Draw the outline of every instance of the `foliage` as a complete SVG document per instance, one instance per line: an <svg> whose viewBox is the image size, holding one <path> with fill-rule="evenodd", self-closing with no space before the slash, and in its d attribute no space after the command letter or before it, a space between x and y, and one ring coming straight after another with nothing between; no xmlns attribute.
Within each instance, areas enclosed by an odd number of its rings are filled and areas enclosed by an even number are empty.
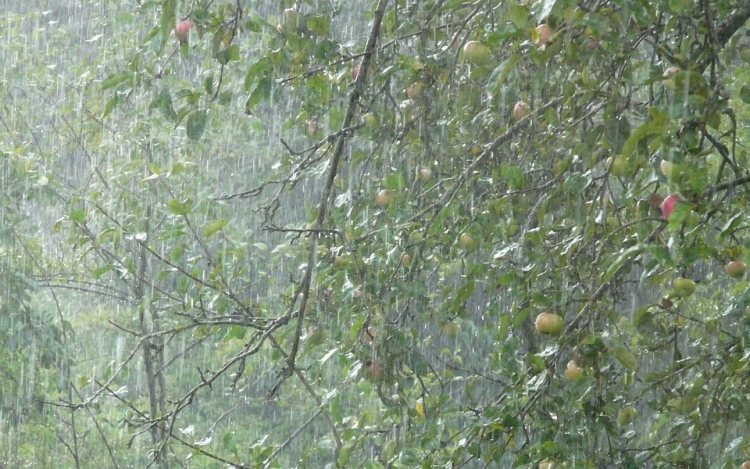
<svg viewBox="0 0 750 469"><path fill-rule="evenodd" d="M81 22L62 35L42 35L59 52L76 33L76 57L90 58L56 74L52 55L14 66L8 75L15 117L2 122L10 137L38 127L39 137L4 142L3 179L24 182L3 186L4 225L16 226L26 208L44 229L14 235L29 262L1 271L7 284L20 288L13 312L38 304L49 332L22 353L64 356L60 391L43 386L44 422L63 422L60 451L69 466L198 465L202 467L538 467L545 459L563 467L735 467L750 456L744 429L748 415L747 280L728 277L723 268L731 259L748 262L746 133L741 126L750 102L744 31L750 8L745 1L578 2L558 0L527 2L329 2L241 3L161 1L100 14L118 34L85 34ZM533 326L538 314L552 311L565 319L560 336L539 334ZM53 13L26 13L10 26L34 35L27 22ZM176 41L172 29L180 19L193 22L187 41ZM572 360L584 371L581 380L567 380L563 372ZM670 194L680 198L666 218L659 204ZM696 290L672 284L679 276L696 281ZM30 277L49 294L22 290ZM52 423L38 429L39 441L49 441ZM35 467L55 467L48 456L37 455ZM54 110L54 118L44 118L35 100ZM487 49L463 49L472 40ZM79 352L92 362L70 360ZM7 334L2 353L12 353Z"/></svg>

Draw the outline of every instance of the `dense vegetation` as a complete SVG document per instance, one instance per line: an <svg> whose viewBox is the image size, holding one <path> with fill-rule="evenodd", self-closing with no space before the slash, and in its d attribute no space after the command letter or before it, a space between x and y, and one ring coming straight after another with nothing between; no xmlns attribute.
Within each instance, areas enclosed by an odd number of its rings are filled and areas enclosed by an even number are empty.
<svg viewBox="0 0 750 469"><path fill-rule="evenodd" d="M750 459L746 423L750 417L750 286L744 272L750 257L747 139L750 2L745 0L577 1L225 1L51 2L40 9L14 1L3 4L0 217L0 467L239 467L306 467L733 468Z"/></svg>

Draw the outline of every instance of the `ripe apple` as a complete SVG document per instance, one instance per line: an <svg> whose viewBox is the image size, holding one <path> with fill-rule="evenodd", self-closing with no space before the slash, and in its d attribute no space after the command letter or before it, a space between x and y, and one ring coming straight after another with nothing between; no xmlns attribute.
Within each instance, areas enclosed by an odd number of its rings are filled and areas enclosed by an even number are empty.
<svg viewBox="0 0 750 469"><path fill-rule="evenodd" d="M293 31L297 28L299 15L297 10L290 8L284 9L283 25L284 29L291 30Z"/></svg>
<svg viewBox="0 0 750 469"><path fill-rule="evenodd" d="M422 167L418 167L416 173L417 177L422 180L425 181L429 180L432 174L430 169Z"/></svg>
<svg viewBox="0 0 750 469"><path fill-rule="evenodd" d="M638 413L636 409L631 406L627 406L620 410L618 414L618 423L623 426L628 425L632 423L637 419Z"/></svg>
<svg viewBox="0 0 750 469"><path fill-rule="evenodd" d="M555 462L549 459L545 459L545 460L540 461L538 465L538 469L554 469L555 465Z"/></svg>
<svg viewBox="0 0 750 469"><path fill-rule="evenodd" d="M189 38L189 34L190 30L195 26L191 21L185 20L185 21L178 22L174 28L174 33L176 37L180 43L187 43Z"/></svg>
<svg viewBox="0 0 750 469"><path fill-rule="evenodd" d="M393 191L388 189L384 189L379 191L375 197L375 203L380 207L386 207L392 203L394 198Z"/></svg>
<svg viewBox="0 0 750 469"><path fill-rule="evenodd" d="M520 119L529 115L531 110L529 104L524 101L518 101L514 106L513 110L513 114L516 119Z"/></svg>
<svg viewBox="0 0 750 469"><path fill-rule="evenodd" d="M733 278L740 278L744 276L747 270L747 265L742 261L736 260L729 263L726 267L726 271L727 275Z"/></svg>
<svg viewBox="0 0 750 469"><path fill-rule="evenodd" d="M663 201L660 206L661 210L662 210L662 214L665 220L669 220L669 218L674 211L678 202L680 199L680 197L676 195L668 195Z"/></svg>
<svg viewBox="0 0 750 469"><path fill-rule="evenodd" d="M673 281L673 289L675 294L679 297L687 297L693 294L696 289L696 285L694 281L690 279L682 277L679 277Z"/></svg>
<svg viewBox="0 0 750 469"><path fill-rule="evenodd" d="M627 159L620 155L614 157L610 157L607 159L606 166L612 176L621 177L626 175L629 169L629 163Z"/></svg>
<svg viewBox="0 0 750 469"><path fill-rule="evenodd" d="M360 70L361 68L360 64L357 64L352 67L351 71L351 75L352 81L356 81L356 80L359 75ZM373 68L372 63L368 70L368 72L366 76L367 80L371 78L373 73Z"/></svg>
<svg viewBox="0 0 750 469"><path fill-rule="evenodd" d="M406 90L406 94L409 99L414 99L420 95L421 93L422 88L422 84L418 82L415 82L410 85Z"/></svg>
<svg viewBox="0 0 750 469"><path fill-rule="evenodd" d="M750 461L746 461L741 465L741 469L750 469Z"/></svg>
<svg viewBox="0 0 750 469"><path fill-rule="evenodd" d="M540 313L535 320L535 325L537 332L545 334L558 335L562 332L564 325L563 319L558 315L554 313Z"/></svg>
<svg viewBox="0 0 750 469"><path fill-rule="evenodd" d="M673 75L680 71L680 68L676 66L673 66L668 68L664 71L663 75L665 78Z"/></svg>
<svg viewBox="0 0 750 469"><path fill-rule="evenodd" d="M476 145L472 145L470 148L471 155L476 157L477 156L482 152L482 150L480 146Z"/></svg>
<svg viewBox="0 0 750 469"><path fill-rule="evenodd" d="M468 233L465 232L460 235L458 242L461 247L465 249L473 249L477 244L476 240Z"/></svg>
<svg viewBox="0 0 750 469"><path fill-rule="evenodd" d="M552 30L550 26L545 23L538 26L532 33L532 40L537 47L544 45L549 42L552 36Z"/></svg>
<svg viewBox="0 0 750 469"><path fill-rule="evenodd" d="M583 370L578 366L574 360L568 361L568 363L566 368L564 372L565 377L571 381L576 382L583 378Z"/></svg>
<svg viewBox="0 0 750 469"><path fill-rule="evenodd" d="M412 259L411 255L407 253L405 253L401 255L400 261L401 265L405 267L409 267L411 265Z"/></svg>
<svg viewBox="0 0 750 469"><path fill-rule="evenodd" d="M320 128L320 124L318 121L314 120L309 120L306 124L306 132L308 136L308 137L312 137L317 133Z"/></svg>
<svg viewBox="0 0 750 469"><path fill-rule="evenodd" d="M464 46L463 51L464 57L468 63L476 65L484 65L491 61L491 53L488 47L478 41L468 41Z"/></svg>
<svg viewBox="0 0 750 469"><path fill-rule="evenodd" d="M369 380L374 382L378 382L383 380L385 376L385 372L379 362L374 360L368 360L364 366L364 371L365 375Z"/></svg>
<svg viewBox="0 0 750 469"><path fill-rule="evenodd" d="M459 334L461 330L461 325L455 322L451 321L443 324L441 328L442 332L449 337L455 337Z"/></svg>

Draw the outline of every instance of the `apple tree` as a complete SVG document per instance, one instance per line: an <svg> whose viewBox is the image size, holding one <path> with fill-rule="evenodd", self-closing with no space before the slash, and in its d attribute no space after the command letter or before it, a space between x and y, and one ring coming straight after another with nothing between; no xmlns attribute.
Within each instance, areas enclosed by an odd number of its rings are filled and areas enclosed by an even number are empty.
<svg viewBox="0 0 750 469"><path fill-rule="evenodd" d="M87 87L80 131L92 156L87 175L56 187L66 210L54 229L73 249L68 265L85 293L108 296L128 313L112 323L129 338L129 350L83 381L81 396L61 403L73 413L104 399L114 402L128 435L100 429L100 445L137 443L147 450L137 457L166 466L198 458L210 466L265 467L731 467L750 457L744 424L750 414L746 300L748 171L743 122L750 101L745 34L750 5L747 1L420 1L181 2L143 2L129 15L126 46L113 45L114 59L102 60L103 74Z"/></svg>

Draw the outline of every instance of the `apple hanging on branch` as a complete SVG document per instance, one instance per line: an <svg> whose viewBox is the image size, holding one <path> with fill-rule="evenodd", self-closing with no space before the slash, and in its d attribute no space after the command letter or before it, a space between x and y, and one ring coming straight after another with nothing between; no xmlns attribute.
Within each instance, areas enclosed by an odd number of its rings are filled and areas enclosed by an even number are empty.
<svg viewBox="0 0 750 469"><path fill-rule="evenodd" d="M563 319L558 315L554 313L540 313L535 320L535 327L538 333L553 335L559 335L562 331L564 324Z"/></svg>
<svg viewBox="0 0 750 469"><path fill-rule="evenodd" d="M190 30L194 28L194 23L188 20L178 22L174 28L174 33L180 44L184 44L188 43Z"/></svg>

